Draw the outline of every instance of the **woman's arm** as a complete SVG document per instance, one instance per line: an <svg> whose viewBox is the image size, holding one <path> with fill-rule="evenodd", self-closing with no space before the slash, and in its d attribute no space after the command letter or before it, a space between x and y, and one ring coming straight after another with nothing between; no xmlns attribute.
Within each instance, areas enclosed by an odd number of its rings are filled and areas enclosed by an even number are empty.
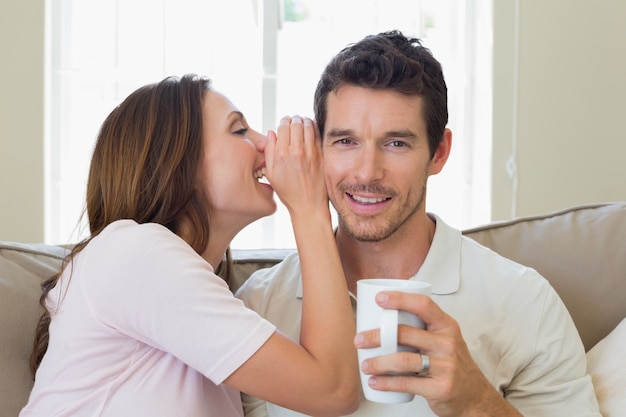
<svg viewBox="0 0 626 417"><path fill-rule="evenodd" d="M316 127L311 120L295 117L281 120L277 139L272 136L266 148L267 177L290 213L301 264L304 291L300 344L296 344L279 332L275 332L257 352L225 381L228 385L281 406L316 415L333 415L350 413L358 407L359 395L358 361L353 343L355 325L347 287L333 233L328 200L322 172L321 149Z"/></svg>

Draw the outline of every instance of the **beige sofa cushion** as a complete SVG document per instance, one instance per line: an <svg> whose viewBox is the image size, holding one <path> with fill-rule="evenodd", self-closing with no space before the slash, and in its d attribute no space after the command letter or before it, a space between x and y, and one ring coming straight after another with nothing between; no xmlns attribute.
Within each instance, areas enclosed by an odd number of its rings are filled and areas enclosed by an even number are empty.
<svg viewBox="0 0 626 417"><path fill-rule="evenodd" d="M467 230L465 234L505 256L535 269L550 281L565 303L576 324L587 351L609 333L626 315L626 202L580 206L546 215L492 224L483 227Z"/></svg>
<svg viewBox="0 0 626 417"><path fill-rule="evenodd" d="M34 328L42 310L38 303L42 278L48 277L56 273L66 252L61 247L42 245L30 245L15 243L0 243L0 417L15 417L26 402L33 384L33 380L28 368L29 356L33 344Z"/></svg>

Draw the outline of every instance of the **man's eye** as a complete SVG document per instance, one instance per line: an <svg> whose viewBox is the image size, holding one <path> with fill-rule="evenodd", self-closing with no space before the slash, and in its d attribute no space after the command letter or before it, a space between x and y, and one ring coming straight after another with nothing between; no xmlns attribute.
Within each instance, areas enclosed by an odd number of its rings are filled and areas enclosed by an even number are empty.
<svg viewBox="0 0 626 417"><path fill-rule="evenodd" d="M341 138L343 139L338 139L335 143L342 145L347 145L352 143L352 140L351 140L347 138Z"/></svg>
<svg viewBox="0 0 626 417"><path fill-rule="evenodd" d="M406 142L397 140L398 141L394 141L390 142L390 145L395 148L407 147L408 145Z"/></svg>
<svg viewBox="0 0 626 417"><path fill-rule="evenodd" d="M233 134L243 136L245 136L248 130L247 128L242 128L233 132Z"/></svg>

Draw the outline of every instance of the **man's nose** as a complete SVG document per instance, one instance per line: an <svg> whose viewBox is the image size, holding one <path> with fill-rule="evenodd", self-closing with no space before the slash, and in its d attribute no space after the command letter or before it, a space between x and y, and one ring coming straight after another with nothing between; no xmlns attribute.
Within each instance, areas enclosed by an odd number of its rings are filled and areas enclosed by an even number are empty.
<svg viewBox="0 0 626 417"><path fill-rule="evenodd" d="M381 179L384 171L383 162L383 157L379 151L373 147L365 147L360 153L354 165L355 176L361 183L368 183L372 181Z"/></svg>

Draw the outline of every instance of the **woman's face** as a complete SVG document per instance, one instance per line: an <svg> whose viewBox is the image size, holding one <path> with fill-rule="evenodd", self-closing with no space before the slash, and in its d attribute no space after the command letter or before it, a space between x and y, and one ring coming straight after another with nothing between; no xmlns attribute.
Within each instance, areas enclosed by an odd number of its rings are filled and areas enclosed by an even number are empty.
<svg viewBox="0 0 626 417"><path fill-rule="evenodd" d="M267 141L267 137L249 128L246 120L241 112L222 94L209 89L205 94L203 104L203 135L204 157L201 166L201 181L205 186L210 208L212 234L218 232L234 235L247 225L260 218L272 214L276 209L276 204L273 198L273 188L266 182L260 182L263 177L265 165L264 149Z"/></svg>

